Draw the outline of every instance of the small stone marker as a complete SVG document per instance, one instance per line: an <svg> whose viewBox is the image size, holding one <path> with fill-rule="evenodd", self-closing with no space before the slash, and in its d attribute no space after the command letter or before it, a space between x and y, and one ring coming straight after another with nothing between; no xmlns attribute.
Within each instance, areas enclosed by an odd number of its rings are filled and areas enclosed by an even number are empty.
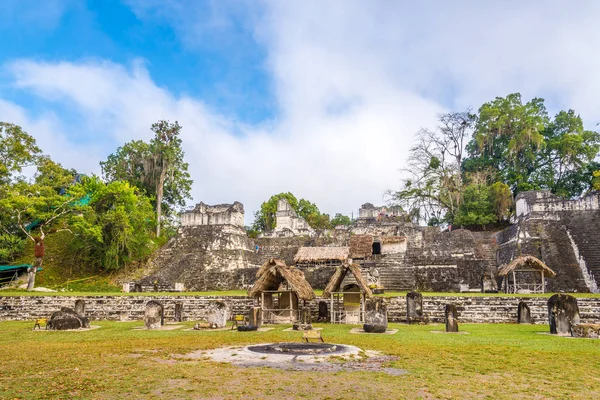
<svg viewBox="0 0 600 400"><path fill-rule="evenodd" d="M53 313L47 322L46 329L51 330L65 330L85 328L89 328L89 320L85 317L78 314L72 309L65 307L61 307L60 311L57 311Z"/></svg>
<svg viewBox="0 0 600 400"><path fill-rule="evenodd" d="M207 311L207 320L211 327L217 328L221 328L225 327L230 316L230 307L226 302L222 301L213 301L208 304Z"/></svg>
<svg viewBox="0 0 600 400"><path fill-rule="evenodd" d="M329 316L328 306L326 301L319 301L318 316L318 322L325 322L329 321L330 315Z"/></svg>
<svg viewBox="0 0 600 400"><path fill-rule="evenodd" d="M75 303L74 311L81 316L84 316L85 314L85 301L81 299L77 299Z"/></svg>
<svg viewBox="0 0 600 400"><path fill-rule="evenodd" d="M412 324L427 323L427 319L424 317L423 310L423 298L422 294L414 291L410 291L406 296L407 306L407 323Z"/></svg>
<svg viewBox="0 0 600 400"><path fill-rule="evenodd" d="M144 320L145 325L147 329L160 329L163 324L163 317L164 309L162 304L154 300L150 300L146 305Z"/></svg>
<svg viewBox="0 0 600 400"><path fill-rule="evenodd" d="M520 324L530 324L531 322L531 314L529 306L524 302L522 301L518 303L518 309L517 316L519 325Z"/></svg>
<svg viewBox="0 0 600 400"><path fill-rule="evenodd" d="M371 333L384 333L387 329L388 325L387 312L387 305L385 299L380 297L367 300L365 306L365 322L363 326L363 331Z"/></svg>
<svg viewBox="0 0 600 400"><path fill-rule="evenodd" d="M458 325L458 316L456 306L453 304L447 304L445 308L445 316L446 332L459 332Z"/></svg>
<svg viewBox="0 0 600 400"><path fill-rule="evenodd" d="M174 321L177 322L183 322L183 303L179 302L178 301L175 305L174 316Z"/></svg>
<svg viewBox="0 0 600 400"><path fill-rule="evenodd" d="M600 324L577 324L572 327L572 333L573 337L584 338L600 338Z"/></svg>
<svg viewBox="0 0 600 400"><path fill-rule="evenodd" d="M577 299L572 296L565 294L554 294L548 301L548 316L550 328L550 333L555 334L572 334L572 327L580 323L579 310L578 308Z"/></svg>

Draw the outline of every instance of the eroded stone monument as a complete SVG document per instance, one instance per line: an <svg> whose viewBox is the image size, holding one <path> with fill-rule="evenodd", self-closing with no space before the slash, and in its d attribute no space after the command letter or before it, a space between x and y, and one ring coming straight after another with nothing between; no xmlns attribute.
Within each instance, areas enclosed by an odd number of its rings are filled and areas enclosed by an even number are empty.
<svg viewBox="0 0 600 400"><path fill-rule="evenodd" d="M183 303L179 302L178 301L175 305L174 314L174 321L177 322L183 322Z"/></svg>
<svg viewBox="0 0 600 400"><path fill-rule="evenodd" d="M146 307L144 319L144 322L147 329L160 329L164 321L163 317L164 311L163 305L159 301L152 300L146 303Z"/></svg>
<svg viewBox="0 0 600 400"><path fill-rule="evenodd" d="M531 314L529 306L524 302L522 300L518 305L517 315L518 323L521 324L530 324L531 322Z"/></svg>
<svg viewBox="0 0 600 400"><path fill-rule="evenodd" d="M371 333L384 333L387 329L388 325L387 310L387 306L385 298L378 297L376 298L368 299L365 304L365 322L363 326L363 331Z"/></svg>
<svg viewBox="0 0 600 400"><path fill-rule="evenodd" d="M550 333L555 334L572 334L572 327L575 325L580 323L579 311L577 301L577 299L570 295L564 294L554 294L548 301L548 316L550 328Z"/></svg>
<svg viewBox="0 0 600 400"><path fill-rule="evenodd" d="M211 328L221 328L225 327L230 316L230 307L226 302L222 301L213 301L208 304L207 309L207 321Z"/></svg>
<svg viewBox="0 0 600 400"><path fill-rule="evenodd" d="M458 332L458 316L456 306L453 304L447 304L445 308L445 318L446 332Z"/></svg>
<svg viewBox="0 0 600 400"><path fill-rule="evenodd" d="M77 299L79 300L76 300L74 309L75 313L80 314L78 315L84 316L85 314L85 301L81 299Z"/></svg>
<svg viewBox="0 0 600 400"><path fill-rule="evenodd" d="M410 291L406 296L407 306L407 323L413 324L428 323L427 319L423 313L423 298L422 294L414 291Z"/></svg>

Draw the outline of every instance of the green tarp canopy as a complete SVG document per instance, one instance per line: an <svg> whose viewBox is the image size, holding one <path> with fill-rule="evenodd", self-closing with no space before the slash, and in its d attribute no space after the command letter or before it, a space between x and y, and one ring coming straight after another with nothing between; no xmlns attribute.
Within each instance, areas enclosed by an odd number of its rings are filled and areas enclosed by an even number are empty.
<svg viewBox="0 0 600 400"><path fill-rule="evenodd" d="M11 265L13 266L5 265L0 265L0 271L12 271L20 269L25 269L32 267L32 265L30 264L21 264L17 265ZM38 267L38 271L42 270L41 266L39 269Z"/></svg>

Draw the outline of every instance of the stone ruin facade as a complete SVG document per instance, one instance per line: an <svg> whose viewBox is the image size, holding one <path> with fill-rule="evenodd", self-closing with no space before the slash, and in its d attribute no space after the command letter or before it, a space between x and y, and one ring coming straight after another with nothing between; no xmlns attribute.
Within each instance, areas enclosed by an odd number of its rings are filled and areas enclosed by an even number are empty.
<svg viewBox="0 0 600 400"><path fill-rule="evenodd" d="M180 219L181 226L199 226L222 225L244 226L244 209L242 204L236 201L232 204L222 204L211 206L201 202L192 209L181 214Z"/></svg>
<svg viewBox="0 0 600 400"><path fill-rule="evenodd" d="M442 231L437 227L423 227L410 223L400 208L377 207L368 203L362 206L358 218L349 226L339 226L327 232L314 232L303 219L298 217L286 200L280 200L277 213L277 227L272 234L254 239L249 239L243 227L243 206L237 202L229 205L209 206L202 203L183 215L179 234L160 250L154 260L154 272L145 280L157 280L163 285L183 284L187 290L246 289L254 283L259 266L271 258L281 258L289 265L295 265L294 258L301 247L346 247L350 248L348 260L360 265L363 275L376 285L391 291L476 292L494 292L499 286L498 269L519 255L530 254L545 262L558 276L546 280L546 291L597 292L600 278L600 223L599 194L592 194L579 200L568 201L560 199L547 192L525 192L516 197L516 219L508 228L497 232L460 229ZM323 289L335 270L335 266L308 263L299 266L314 289Z"/></svg>
<svg viewBox="0 0 600 400"><path fill-rule="evenodd" d="M285 237L291 237L300 235L309 236L314 236L315 232L303 218L299 217L290 204L286 199L283 198L278 200L276 215L276 225L274 231L268 235L264 236Z"/></svg>

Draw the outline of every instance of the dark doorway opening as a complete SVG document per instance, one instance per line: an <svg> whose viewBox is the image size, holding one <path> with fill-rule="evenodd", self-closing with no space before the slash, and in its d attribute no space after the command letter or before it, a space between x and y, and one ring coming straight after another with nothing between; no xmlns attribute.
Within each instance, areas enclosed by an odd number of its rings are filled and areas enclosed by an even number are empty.
<svg viewBox="0 0 600 400"><path fill-rule="evenodd" d="M372 253L373 255L377 255L381 254L381 243L379 242L373 242L372 247Z"/></svg>

